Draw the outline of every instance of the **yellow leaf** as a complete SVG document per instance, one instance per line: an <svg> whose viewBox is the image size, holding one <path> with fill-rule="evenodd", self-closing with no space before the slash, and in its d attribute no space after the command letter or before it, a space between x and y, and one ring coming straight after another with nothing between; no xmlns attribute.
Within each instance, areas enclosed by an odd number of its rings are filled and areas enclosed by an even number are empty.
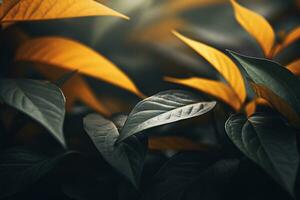
<svg viewBox="0 0 300 200"><path fill-rule="evenodd" d="M274 55L278 54L278 53L291 44L296 41L300 39L300 27L298 27L294 29L288 34L285 37L282 43L282 44L277 45L276 49L274 53Z"/></svg>
<svg viewBox="0 0 300 200"><path fill-rule="evenodd" d="M268 103L272 105L273 108L275 109L285 117L288 119L291 124L297 127L300 127L300 118L298 114L292 109L288 103L269 89L263 85L257 84L252 83L251 85L253 88L258 98L259 97L265 99Z"/></svg>
<svg viewBox="0 0 300 200"><path fill-rule="evenodd" d="M291 63L287 66L287 69L293 73L294 75L299 76L300 76L300 59L297 59L297 60Z"/></svg>
<svg viewBox="0 0 300 200"><path fill-rule="evenodd" d="M94 94L92 90L86 82L85 80L80 77L80 75L76 74L74 76L65 83L62 87L63 92L66 97L66 107L67 111L71 111L75 102L80 101L96 111L101 113L104 115L108 116L112 114L98 99ZM66 70L50 67L52 66L40 65L34 65L34 66L40 73L51 81L55 81L61 76L67 72Z"/></svg>
<svg viewBox="0 0 300 200"><path fill-rule="evenodd" d="M189 139L181 137L171 136L167 136L169 137L157 137L149 138L148 144L148 148L152 150L158 150L162 151L169 150L183 151L194 150L208 150L209 147L205 145L201 145L196 143Z"/></svg>
<svg viewBox="0 0 300 200"><path fill-rule="evenodd" d="M227 85L221 82L211 80L207 79L194 77L185 79L180 79L168 77L163 78L169 82L175 83L187 86L201 91L215 97L224 102L233 108L234 110L239 111L242 105L236 93Z"/></svg>
<svg viewBox="0 0 300 200"><path fill-rule="evenodd" d="M128 19L128 17L113 10L93 0L55 0L57 1L49 0L4 0L2 6L3 7L2 12L1 22L31 21L38 20L47 20L52 19L71 18L78 17L95 16L114 16L123 18Z"/></svg>
<svg viewBox="0 0 300 200"><path fill-rule="evenodd" d="M223 53L211 47L199 42L190 39L174 31L172 32L180 39L192 48L199 54L207 60L225 79L233 89L235 91L239 98L241 103L245 103L244 102L246 98L246 91L244 81L240 71L239 70L233 61L227 56Z"/></svg>
<svg viewBox="0 0 300 200"><path fill-rule="evenodd" d="M77 70L81 73L102 80L119 87L127 90L143 98L143 94L138 90L134 84L128 77L111 62L104 57L99 54L92 49L77 42L69 39L57 37L43 37L45 38L40 38L29 40L23 43L19 49L18 49L15 57L16 61L27 61L41 63L50 65L54 66L58 68L69 70Z"/></svg>
<svg viewBox="0 0 300 200"><path fill-rule="evenodd" d="M235 16L240 25L251 35L255 38L263 50L265 56L270 57L271 55L275 40L275 34L273 29L266 19L262 16L238 4L235 0L231 0L231 3L233 7L235 12Z"/></svg>
<svg viewBox="0 0 300 200"><path fill-rule="evenodd" d="M261 105L268 106L266 105L270 106L269 102L263 98L259 97L257 98L256 98L248 103L245 107L245 110L248 117L250 116L256 111L257 105Z"/></svg>

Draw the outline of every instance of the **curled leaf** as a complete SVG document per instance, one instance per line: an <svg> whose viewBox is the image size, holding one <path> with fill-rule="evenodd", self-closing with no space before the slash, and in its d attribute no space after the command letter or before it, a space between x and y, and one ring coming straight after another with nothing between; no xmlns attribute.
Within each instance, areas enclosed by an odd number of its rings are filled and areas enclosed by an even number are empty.
<svg viewBox="0 0 300 200"><path fill-rule="evenodd" d="M66 38L56 37L42 37L44 38L32 39L24 42L18 50L15 57L16 61L25 61L41 63L68 70L77 70L81 73L107 82L129 91L141 97L145 96L137 89L137 88L131 80L119 69L111 62L104 57L99 54L92 49L80 43Z"/></svg>
<svg viewBox="0 0 300 200"><path fill-rule="evenodd" d="M225 79L233 89L236 93L241 103L245 103L244 102L246 98L246 91L243 77L242 77L241 73L238 68L232 60L227 56L223 53L211 47L199 42L190 39L174 31L173 33L180 39L185 43L192 48L199 54L205 58Z"/></svg>
<svg viewBox="0 0 300 200"><path fill-rule="evenodd" d="M231 3L233 7L235 12L235 16L240 25L251 35L255 38L261 47L265 55L265 56L269 56L271 53L275 40L275 34L273 29L266 19L262 16L238 4L235 0L231 0Z"/></svg>
<svg viewBox="0 0 300 200"><path fill-rule="evenodd" d="M182 79L167 77L163 78L169 82L180 84L190 87L194 88L210 95L215 97L219 99L233 108L234 110L239 111L242 105L237 95L232 89L232 88L225 84L221 82L216 81L207 79L194 77L186 79Z"/></svg>
<svg viewBox="0 0 300 200"><path fill-rule="evenodd" d="M93 0L74 0L62 1L40 0L4 0L2 6L1 22L10 22L25 21L44 20L54 19L71 18L78 17L95 16L114 16L123 18L128 20L128 17L109 8Z"/></svg>

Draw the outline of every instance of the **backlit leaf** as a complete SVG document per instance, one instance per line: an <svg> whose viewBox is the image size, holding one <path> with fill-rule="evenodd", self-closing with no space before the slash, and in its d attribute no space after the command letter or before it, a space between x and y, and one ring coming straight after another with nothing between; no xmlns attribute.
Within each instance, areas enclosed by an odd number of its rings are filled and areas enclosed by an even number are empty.
<svg viewBox="0 0 300 200"><path fill-rule="evenodd" d="M272 50L275 40L275 34L273 29L266 19L262 16L238 4L235 0L231 0L231 3L233 7L235 12L235 16L240 25L251 35L255 38L263 50L265 56L269 56Z"/></svg>
<svg viewBox="0 0 300 200"><path fill-rule="evenodd" d="M136 105L129 115L127 120L120 133L120 136L118 140L120 142L133 135L144 130L162 125L171 123L190 118L199 116L204 114L212 110L215 106L217 102L204 102L196 96L188 92L177 90L169 90L157 94L147 98Z"/></svg>
<svg viewBox="0 0 300 200"><path fill-rule="evenodd" d="M212 96L213 96L227 104L237 111L240 110L242 104L241 103L237 95L232 89L231 87L221 82L216 81L207 79L194 77L185 79L181 79L168 77L163 78L169 82L180 84L199 90Z"/></svg>
<svg viewBox="0 0 300 200"><path fill-rule="evenodd" d="M282 118L277 116L264 114L265 113L257 113L248 118L243 115L234 115L230 117L226 123L225 127L227 134L232 141L243 153L260 166L275 180L293 196L294 192L294 188L299 162L299 156L297 146L296 130L286 125Z"/></svg>
<svg viewBox="0 0 300 200"><path fill-rule="evenodd" d="M4 0L2 6L2 13L1 22L31 21L36 20L47 20L51 19L72 18L76 17L97 16L115 16L127 19L129 18L124 15L119 13L93 0L70 0L66 1L50 0Z"/></svg>
<svg viewBox="0 0 300 200"><path fill-rule="evenodd" d="M293 73L294 75L299 76L300 76L300 59L297 59L297 60L291 63L287 66L287 69Z"/></svg>
<svg viewBox="0 0 300 200"><path fill-rule="evenodd" d="M44 81L31 80L19 79L0 79L0 99L7 104L31 117L45 127L64 147L66 146L63 131L63 125L65 114L65 98L60 89L56 86L48 82Z"/></svg>
<svg viewBox="0 0 300 200"><path fill-rule="evenodd" d="M24 42L18 50L15 59L18 61L27 61L41 63L51 65L60 68L70 70L77 70L81 73L107 82L132 92L141 97L144 95L139 91L131 80L119 69L111 62L104 57L99 54L92 49L77 42L66 38L56 37L44 37L42 38L34 39Z"/></svg>
<svg viewBox="0 0 300 200"><path fill-rule="evenodd" d="M194 49L197 53L204 57L211 65L215 67L217 71L221 74L237 94L241 102L244 103L244 102L246 98L246 91L243 77L242 77L241 73L238 68L232 60L227 56L223 53L211 47L204 44L188 38L176 32L173 32L176 36L189 46Z"/></svg>
<svg viewBox="0 0 300 200"><path fill-rule="evenodd" d="M298 28L293 29L291 32L286 35L282 43L283 44L279 44L276 49L274 53L275 55L279 53L282 50L294 42L300 39L300 27L296 27Z"/></svg>

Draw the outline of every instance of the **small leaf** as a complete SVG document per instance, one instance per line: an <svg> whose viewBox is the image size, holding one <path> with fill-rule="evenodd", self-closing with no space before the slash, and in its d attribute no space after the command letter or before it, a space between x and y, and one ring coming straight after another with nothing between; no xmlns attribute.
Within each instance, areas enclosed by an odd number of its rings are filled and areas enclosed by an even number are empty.
<svg viewBox="0 0 300 200"><path fill-rule="evenodd" d="M24 148L15 148L4 151L0 155L0 198L4 198L13 195L26 189L38 181L46 175L53 170L63 161L71 158L79 154L76 152L71 152L73 151L66 152L51 158Z"/></svg>
<svg viewBox="0 0 300 200"><path fill-rule="evenodd" d="M270 89L276 94L284 100L296 110L296 112L300 113L300 94L299 79L295 76L288 70L284 67L270 60L244 56L233 52L230 52L232 55L241 65L247 72L250 77L255 83L265 85Z"/></svg>
<svg viewBox="0 0 300 200"><path fill-rule="evenodd" d="M33 80L17 79L0 79L0 99L7 104L31 117L45 127L64 147L66 146L63 131L63 125L65 113L65 99L60 89L56 86L48 82L42 81Z"/></svg>
<svg viewBox="0 0 300 200"><path fill-rule="evenodd" d="M4 0L2 5L1 22L10 22L25 21L44 20L55 19L70 18L91 16L114 16L123 18L128 20L128 17L113 10L93 0L74 0L62 1L40 0Z"/></svg>
<svg viewBox="0 0 300 200"><path fill-rule="evenodd" d="M291 63L287 66L287 69L291 72L296 76L299 76L300 78L300 59L297 59L297 60Z"/></svg>
<svg viewBox="0 0 300 200"><path fill-rule="evenodd" d="M238 68L232 60L227 56L223 53L218 50L199 42L190 39L174 31L173 33L180 39L185 43L192 48L199 54L205 58L225 79L237 94L242 104L244 102L246 98L246 91L243 77L242 77L241 73Z"/></svg>
<svg viewBox="0 0 300 200"><path fill-rule="evenodd" d="M110 164L121 174L125 177L137 188L139 183L147 148L144 144L140 142L136 136L132 136L122 143L116 144L116 142L119 136L119 132L116 126L113 122L106 119L99 115L95 114L90 114L85 117L83 122L85 131L86 131L98 150L106 160Z"/></svg>
<svg viewBox="0 0 300 200"><path fill-rule="evenodd" d="M226 131L229 137L238 148L248 157L259 165L293 196L294 192L294 187L299 161L299 157L297 147L297 140L296 136L297 132L292 128L286 125L280 117L272 115L268 115L261 113L257 113L248 119L243 115L234 115L230 117L226 123Z"/></svg>
<svg viewBox="0 0 300 200"><path fill-rule="evenodd" d="M274 53L274 55L278 54L280 52L285 48L287 47L294 42L300 39L300 27L298 27L294 29L286 36L285 37L282 43L283 44L279 44L276 49Z"/></svg>
<svg viewBox="0 0 300 200"><path fill-rule="evenodd" d="M240 25L251 35L255 38L261 47L265 55L265 56L269 56L272 50L275 40L275 35L274 31L272 27L264 17L238 4L235 0L231 0L231 3L233 7L235 12L235 16Z"/></svg>
<svg viewBox="0 0 300 200"><path fill-rule="evenodd" d="M296 127L300 127L300 118L298 114L290 107L288 103L287 103L277 95L271 91L271 90L266 87L262 85L256 84L251 84L257 96L266 100L271 106L288 119L290 123Z"/></svg>
<svg viewBox="0 0 300 200"><path fill-rule="evenodd" d="M36 62L51 65L60 68L68 70L77 70L81 73L107 82L129 91L143 98L143 94L139 91L131 80L120 70L111 62L104 57L99 54L92 49L80 43L66 38L56 37L42 37L44 38L32 39L24 42L18 50L16 54L16 61L23 61Z"/></svg>
<svg viewBox="0 0 300 200"><path fill-rule="evenodd" d="M215 97L219 99L233 108L234 110L239 111L242 105L237 95L232 89L231 87L221 82L216 81L207 79L194 77L186 79L180 79L168 77L163 78L169 82L180 84L194 88L210 95Z"/></svg>
<svg viewBox="0 0 300 200"><path fill-rule="evenodd" d="M118 139L119 142L124 140L134 134L150 128L174 122L202 115L208 112L214 108L217 102L203 102L196 96L190 93L182 91L170 90L168 91L161 92L146 99L138 103L130 113L126 122L120 133L120 137Z"/></svg>
<svg viewBox="0 0 300 200"><path fill-rule="evenodd" d="M256 109L258 105L271 106L269 102L265 99L261 97L256 97L255 99L251 101L245 106L245 110L248 117L255 113L256 111Z"/></svg>

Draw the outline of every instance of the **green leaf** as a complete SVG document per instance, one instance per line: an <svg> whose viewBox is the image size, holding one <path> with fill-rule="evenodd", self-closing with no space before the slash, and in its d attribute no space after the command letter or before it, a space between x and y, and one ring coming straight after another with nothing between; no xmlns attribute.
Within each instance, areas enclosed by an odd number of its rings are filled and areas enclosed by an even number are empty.
<svg viewBox="0 0 300 200"><path fill-rule="evenodd" d="M300 89L299 85L300 83L299 79L288 70L284 67L275 62L265 59L256 58L252 57L249 57L229 51L231 55L235 58L246 71L250 77L255 83L262 84L266 86L283 99L287 102L300 114Z"/></svg>
<svg viewBox="0 0 300 200"><path fill-rule="evenodd" d="M75 152L67 152L56 156L51 158L24 148L14 148L5 151L0 154L0 198L8 197L24 190L32 185L50 172L59 165L61 161L68 159L75 155L79 154Z"/></svg>
<svg viewBox="0 0 300 200"><path fill-rule="evenodd" d="M239 149L247 156L259 165L285 189L293 196L294 192L294 187L299 161L299 156L297 148L296 130L288 126L279 116L269 115L261 113L256 113L248 119L243 115L239 114L231 116L226 123L225 128L228 136Z"/></svg>
<svg viewBox="0 0 300 200"><path fill-rule="evenodd" d="M96 114L89 114L83 119L84 127L85 131L86 131L98 150L102 155L107 162L113 167L122 175L126 178L137 188L139 184L141 174L147 149L147 145L143 143L135 136L130 137L126 141L116 144L116 142L119 136L119 132L116 125L111 121L106 119L100 115Z"/></svg>
<svg viewBox="0 0 300 200"><path fill-rule="evenodd" d="M200 98L188 92L176 90L171 90L167 91L161 92L146 99L138 103L129 115L127 120L123 128L122 128L118 142L125 140L128 137L144 130L154 127L190 118L202 115L208 112L214 108L216 104L216 101L208 102L201 102Z"/></svg>
<svg viewBox="0 0 300 200"><path fill-rule="evenodd" d="M66 146L63 131L63 125L65 113L65 98L63 94L59 88L53 84L45 81L18 79L0 79L0 99L7 104L31 117L45 127L65 148Z"/></svg>

